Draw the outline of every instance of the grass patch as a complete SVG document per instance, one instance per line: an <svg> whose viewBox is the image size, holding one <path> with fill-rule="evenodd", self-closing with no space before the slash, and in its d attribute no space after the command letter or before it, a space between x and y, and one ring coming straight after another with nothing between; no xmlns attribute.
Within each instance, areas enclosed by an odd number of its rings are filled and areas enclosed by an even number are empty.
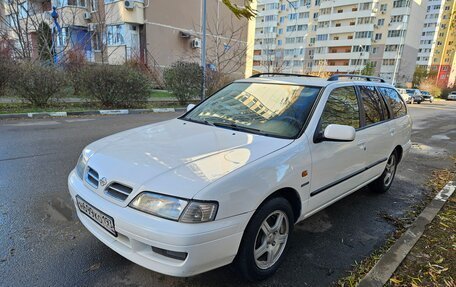
<svg viewBox="0 0 456 287"><path fill-rule="evenodd" d="M456 230L456 198L454 193L433 221L427 227L423 235L418 241L390 279L386 286L410 286L414 287L423 286L441 286L452 287L456 286L456 235L454 231Z"/></svg>
<svg viewBox="0 0 456 287"><path fill-rule="evenodd" d="M163 90L153 90L150 96L150 98L174 98L174 95L170 92Z"/></svg>
<svg viewBox="0 0 456 287"><path fill-rule="evenodd" d="M347 276L338 280L336 286L351 287L357 286L361 279L369 272L382 256L396 241L407 229L413 222L417 216L421 213L426 206L445 185L455 177L456 173L456 157L452 157L455 165L452 170L447 169L435 170L432 172L431 176L426 185L428 187L428 191L421 202L415 205L401 218L397 218L387 214L382 213L378 215L397 228L389 237L384 245L375 251L368 257L359 262L355 262L352 269ZM412 281L403 284L406 274L401 274L405 277L397 278L393 277L393 281L390 281L390 286L411 286L415 287L422 286L448 286L455 287L456 285L453 279L455 278L454 274L450 276L453 281L451 281L453 285L430 285L422 284L412 285ZM453 252L453 260L455 260L456 252L456 242L454 232L456 230L456 226L454 224L450 230L450 234L446 233L446 236L451 238L453 234L451 249L446 252ZM431 248L439 248L438 246L428 245ZM453 266L456 266L456 261L453 261ZM394 279L398 279L397 284L395 283ZM453 222L456 224L456 217ZM416 279L421 277L412 277ZM453 201L455 200L453 195Z"/></svg>

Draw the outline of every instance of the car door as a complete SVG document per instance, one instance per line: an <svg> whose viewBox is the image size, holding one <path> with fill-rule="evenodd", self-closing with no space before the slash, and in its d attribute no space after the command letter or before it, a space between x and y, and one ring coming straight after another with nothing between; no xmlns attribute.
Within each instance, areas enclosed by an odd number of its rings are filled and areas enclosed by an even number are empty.
<svg viewBox="0 0 456 287"><path fill-rule="evenodd" d="M360 115L360 104L354 85L336 87L329 91L328 97L324 107L320 115L319 121L314 131L314 139L310 141L310 146L312 161L312 175L308 208L309 214L322 208L363 182L363 176L360 172L365 167L365 155L364 146L358 141L358 132L356 132L355 140L350 142L322 141L318 140L318 135L322 133L328 124L334 124L349 125L359 130L361 122Z"/></svg>
<svg viewBox="0 0 456 287"><path fill-rule="evenodd" d="M365 145L366 151L366 167L365 176L367 180L371 180L382 173L385 167L387 159L393 150L393 144L394 132L390 128L388 123L390 116L384 101L374 86L366 85L359 85L358 88L362 104L362 116L364 119L362 130L362 139Z"/></svg>

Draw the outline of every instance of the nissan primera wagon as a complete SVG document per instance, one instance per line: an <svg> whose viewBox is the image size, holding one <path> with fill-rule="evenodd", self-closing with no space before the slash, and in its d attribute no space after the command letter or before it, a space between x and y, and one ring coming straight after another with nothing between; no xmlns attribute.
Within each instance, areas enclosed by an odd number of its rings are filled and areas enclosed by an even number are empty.
<svg viewBox="0 0 456 287"><path fill-rule="evenodd" d="M295 224L366 185L376 192L387 192L393 182L397 166L411 147L410 135L412 123L405 104L395 88L378 78L340 75L325 79L292 75L261 74L250 78L233 82L178 118L129 130L99 140L85 147L68 180L69 189L79 217L84 226L100 240L122 256L148 269L174 276L190 276L233 263L244 277L250 280L261 280L274 273L284 259Z"/></svg>

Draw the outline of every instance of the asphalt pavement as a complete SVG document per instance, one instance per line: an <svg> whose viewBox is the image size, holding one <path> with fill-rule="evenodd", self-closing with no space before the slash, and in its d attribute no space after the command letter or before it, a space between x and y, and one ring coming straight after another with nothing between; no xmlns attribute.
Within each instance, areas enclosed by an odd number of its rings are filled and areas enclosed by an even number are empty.
<svg viewBox="0 0 456 287"><path fill-rule="evenodd" d="M354 263L369 255L375 249L382 246L394 227L380 216L385 213L399 217L405 213L422 198L426 183L432 171L439 168L448 168L452 163L450 156L456 154L456 102L438 102L411 106L409 110L414 122L412 139L414 143L411 153L399 166L396 180L387 194L376 194L365 188L349 196L315 215L296 226L288 256L274 277L256 284L248 284L242 281L230 266L189 278L176 278L159 274L143 268L119 256L91 235L78 221L67 190L67 175L74 166L83 147L93 141L108 135L131 128L176 117L179 113L160 113L136 115L78 117L23 120L0 120L0 261L0 286L215 286L327 286L346 274Z"/></svg>

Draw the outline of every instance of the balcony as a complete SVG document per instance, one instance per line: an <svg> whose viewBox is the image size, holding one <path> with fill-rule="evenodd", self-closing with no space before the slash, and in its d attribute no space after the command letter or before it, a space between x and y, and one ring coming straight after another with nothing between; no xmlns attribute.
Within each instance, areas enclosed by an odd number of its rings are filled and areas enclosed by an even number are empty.
<svg viewBox="0 0 456 287"><path fill-rule="evenodd" d="M347 33L351 33L363 31L373 31L374 29L374 25L372 24L362 24L360 25L354 25L352 26L348 25L336 27L330 27L318 28L317 31L318 34L328 34Z"/></svg>
<svg viewBox="0 0 456 287"><path fill-rule="evenodd" d="M357 5L361 2L358 0L338 0L337 2L331 1L322 1L320 4L320 8L324 8L337 7L353 5Z"/></svg>
<svg viewBox="0 0 456 287"><path fill-rule="evenodd" d="M318 41L315 43L315 47L331 47L350 46L367 45L371 45L371 38L363 38L359 39L346 39L334 40L322 41Z"/></svg>
<svg viewBox="0 0 456 287"><path fill-rule="evenodd" d="M366 17L375 16L375 13L372 12L372 10L363 10L359 11L353 11L342 13L337 13L321 15L319 16L318 21L328 21L341 20L354 18L361 17Z"/></svg>

